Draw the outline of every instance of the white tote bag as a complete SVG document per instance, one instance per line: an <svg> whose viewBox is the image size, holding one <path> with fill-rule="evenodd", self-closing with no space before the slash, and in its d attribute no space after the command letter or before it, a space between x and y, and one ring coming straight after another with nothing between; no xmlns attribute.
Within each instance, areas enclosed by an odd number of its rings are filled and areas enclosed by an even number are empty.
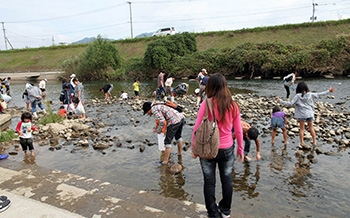
<svg viewBox="0 0 350 218"><path fill-rule="evenodd" d="M158 142L158 147L160 151L164 151L165 149L164 141L165 137L164 133L159 133L161 134L157 134Z"/></svg>

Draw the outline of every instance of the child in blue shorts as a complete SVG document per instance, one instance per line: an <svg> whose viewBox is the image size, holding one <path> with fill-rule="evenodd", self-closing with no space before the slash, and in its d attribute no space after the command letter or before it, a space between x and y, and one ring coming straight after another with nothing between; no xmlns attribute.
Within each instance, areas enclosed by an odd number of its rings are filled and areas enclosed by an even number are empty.
<svg viewBox="0 0 350 218"><path fill-rule="evenodd" d="M271 141L272 145L274 145L276 133L277 133L277 128L281 128L282 132L283 132L283 136L285 148L288 143L287 140L287 132L286 128L287 120L286 115L283 111L282 112L278 106L275 106L272 110L271 124L272 132L272 137Z"/></svg>

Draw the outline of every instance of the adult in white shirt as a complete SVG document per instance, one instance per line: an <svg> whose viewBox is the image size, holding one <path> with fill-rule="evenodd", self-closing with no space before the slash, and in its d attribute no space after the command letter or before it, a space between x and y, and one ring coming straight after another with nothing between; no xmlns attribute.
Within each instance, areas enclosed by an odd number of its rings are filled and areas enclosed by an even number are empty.
<svg viewBox="0 0 350 218"><path fill-rule="evenodd" d="M42 80L41 80L39 84L39 87L42 92L42 99L45 100L46 100L46 84L47 80L46 78Z"/></svg>
<svg viewBox="0 0 350 218"><path fill-rule="evenodd" d="M166 81L165 82L166 93L169 94L171 95L169 96L173 96L172 88L171 87L175 78L171 77L168 77Z"/></svg>

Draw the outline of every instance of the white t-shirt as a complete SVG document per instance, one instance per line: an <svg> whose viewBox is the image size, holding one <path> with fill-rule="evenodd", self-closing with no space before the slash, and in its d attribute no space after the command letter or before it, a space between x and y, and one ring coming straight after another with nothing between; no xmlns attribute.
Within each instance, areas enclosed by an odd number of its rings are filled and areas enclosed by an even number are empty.
<svg viewBox="0 0 350 218"><path fill-rule="evenodd" d="M124 92L125 93L122 93L120 97L124 100L128 99L128 94Z"/></svg>
<svg viewBox="0 0 350 218"><path fill-rule="evenodd" d="M173 79L174 78L170 77L166 80L165 85L166 86L167 86L171 87L173 83Z"/></svg>
<svg viewBox="0 0 350 218"><path fill-rule="evenodd" d="M42 89L46 89L46 84L45 80L41 80L39 84L39 88Z"/></svg>

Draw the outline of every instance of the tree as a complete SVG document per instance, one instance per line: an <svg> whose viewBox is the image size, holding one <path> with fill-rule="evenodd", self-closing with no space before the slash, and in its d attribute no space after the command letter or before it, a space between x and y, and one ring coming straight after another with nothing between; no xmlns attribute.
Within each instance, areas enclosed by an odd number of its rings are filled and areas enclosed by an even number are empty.
<svg viewBox="0 0 350 218"><path fill-rule="evenodd" d="M110 72L115 72L121 65L121 58L118 51L112 43L98 35L96 40L93 41L88 47L84 53L77 58L70 60L66 60L64 68L66 72L73 72L80 78L86 80L94 80L107 79L114 74Z"/></svg>

